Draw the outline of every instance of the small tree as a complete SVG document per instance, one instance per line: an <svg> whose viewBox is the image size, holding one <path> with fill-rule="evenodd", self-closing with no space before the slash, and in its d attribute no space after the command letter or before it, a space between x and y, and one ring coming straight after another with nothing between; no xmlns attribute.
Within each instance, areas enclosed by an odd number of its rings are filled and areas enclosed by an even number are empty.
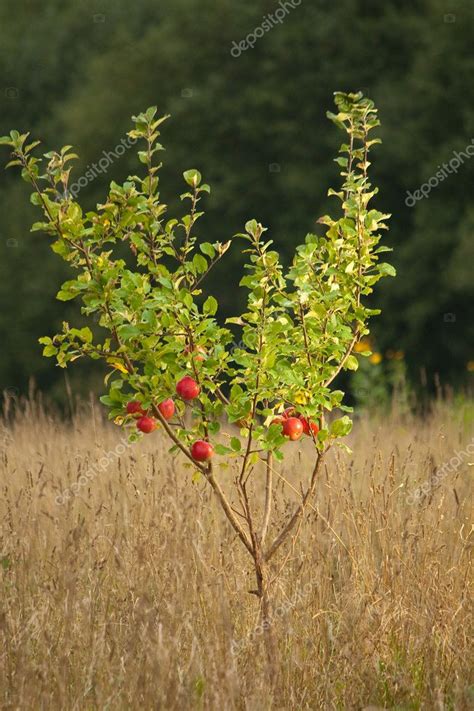
<svg viewBox="0 0 474 711"><path fill-rule="evenodd" d="M101 398L114 422L131 427L133 440L141 436L135 425L148 432L159 422L170 441L171 451L180 451L212 488L230 524L250 556L256 576L256 588L269 658L274 653L271 630L271 591L278 573L270 577L269 562L291 538L295 543L305 511L315 493L321 466L330 447L350 432L351 422L347 414L326 424L326 412L345 409L342 392L331 387L342 369L356 370L358 362L352 350L360 338L368 334L367 320L377 312L362 303L380 277L394 274L394 268L378 259L387 248L378 246L386 215L368 207L375 192L368 179L369 149L381 140L368 136L379 123L373 103L359 94L335 93L337 114L327 114L348 136L336 161L341 166L342 188L328 191L341 203L339 217L324 216L317 221L326 228L323 235L308 234L304 244L298 247L291 267L285 274L271 241L264 239L265 228L254 220L247 222L243 235L248 262L241 285L249 291L245 313L226 322L241 328L240 346L233 346L233 333L215 320L218 304L214 296L203 297L201 285L232 243L198 243L195 232L203 196L211 190L196 169L183 173L187 188L180 198L190 207L184 217L170 218L159 194L158 162L160 126L167 117L157 118L156 107L134 117L129 137L144 142L137 156L145 168L145 176L130 176L122 186L112 182L105 203L85 214L68 190L71 161L76 157L69 146L43 155L45 162L33 154L39 142L28 143L28 135L13 131L0 142L12 148L11 166L20 166L23 178L33 186L32 202L41 208L45 219L32 227L53 237L52 248L76 270L76 277L63 284L56 298L64 301L79 298L85 316L96 316L101 329L95 338L90 328L73 328L64 322L61 334L40 339L46 356L55 357L60 368L83 356L104 361L110 370L106 377L109 392ZM301 498L286 520L272 521L275 467L284 461L285 444L305 432L314 450L314 463L301 482ZM260 465L265 469L263 506L249 494L249 483ZM219 470L219 457L238 459L239 473L231 483ZM223 421L235 426L221 431ZM170 402L177 389L182 397Z"/></svg>

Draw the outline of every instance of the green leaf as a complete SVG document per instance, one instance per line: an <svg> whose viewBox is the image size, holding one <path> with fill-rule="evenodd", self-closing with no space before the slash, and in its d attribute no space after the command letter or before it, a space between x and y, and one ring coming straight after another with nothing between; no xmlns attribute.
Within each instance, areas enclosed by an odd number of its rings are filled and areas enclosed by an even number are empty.
<svg viewBox="0 0 474 711"><path fill-rule="evenodd" d="M62 289L57 293L56 298L59 300L64 301L68 301L73 299L78 295L77 292L75 292L69 291Z"/></svg>
<svg viewBox="0 0 474 711"><path fill-rule="evenodd" d="M220 423L216 421L214 422L210 422L208 425L209 432L214 435L216 435L220 430Z"/></svg>
<svg viewBox="0 0 474 711"><path fill-rule="evenodd" d="M213 316L217 312L218 304L217 300L212 296L209 296L204 303L203 308L203 312L207 315Z"/></svg>
<svg viewBox="0 0 474 711"><path fill-rule="evenodd" d="M128 324L124 324L117 329L118 334L123 341L127 341L135 337L139 336L141 332L139 328L136 326Z"/></svg>
<svg viewBox="0 0 474 711"><path fill-rule="evenodd" d="M91 343L93 339L93 335L89 327L85 327L81 329L80 330L78 336L86 343Z"/></svg>
<svg viewBox="0 0 474 711"><path fill-rule="evenodd" d="M231 447L233 451L238 452L241 450L241 443L240 439L236 437L232 437L231 440Z"/></svg>
<svg viewBox="0 0 474 711"><path fill-rule="evenodd" d="M207 269L208 265L207 261L204 257L199 254L195 254L193 258L193 265L196 270L197 274L203 274Z"/></svg>
<svg viewBox="0 0 474 711"><path fill-rule="evenodd" d="M157 107L155 106L150 106L145 112L145 116L148 121L152 121L152 120L155 116L157 112Z"/></svg>
<svg viewBox="0 0 474 711"><path fill-rule="evenodd" d="M211 259L213 259L215 255L215 249L212 244L205 242L200 245L200 250L207 256Z"/></svg>
<svg viewBox="0 0 474 711"><path fill-rule="evenodd" d="M391 265L387 263L382 263L378 265L379 272L382 274L394 277L396 276L396 269Z"/></svg>
<svg viewBox="0 0 474 711"><path fill-rule="evenodd" d="M328 118L335 123L335 125L339 128L343 130L346 130L345 124L333 113L327 110L326 114L327 118Z"/></svg>
<svg viewBox="0 0 474 711"><path fill-rule="evenodd" d="M233 450L226 446L221 444L216 444L214 447L215 452L219 455L226 456L224 455L230 454Z"/></svg>
<svg viewBox="0 0 474 711"><path fill-rule="evenodd" d="M199 171L195 169L191 169L184 172L183 175L186 183L192 187L196 187L199 186L202 177Z"/></svg>
<svg viewBox="0 0 474 711"><path fill-rule="evenodd" d="M173 289L173 286L171 280L165 277L161 276L157 278L159 279L158 280L161 285L169 289Z"/></svg>
<svg viewBox="0 0 474 711"><path fill-rule="evenodd" d="M244 393L243 389L242 388L239 384L236 383L232 385L230 393L230 397L231 401L234 401L240 398Z"/></svg>
<svg viewBox="0 0 474 711"><path fill-rule="evenodd" d="M58 349L53 345L46 345L42 352L42 355L46 357L51 357L56 355L58 351Z"/></svg>
<svg viewBox="0 0 474 711"><path fill-rule="evenodd" d="M346 361L344 367L348 370L355 371L359 368L359 363L357 357L353 355L349 355L349 356Z"/></svg>
<svg viewBox="0 0 474 711"><path fill-rule="evenodd" d="M257 233L258 228L258 224L256 220L254 219L249 221L245 224L245 229L247 233L253 236Z"/></svg>
<svg viewBox="0 0 474 711"><path fill-rule="evenodd" d="M343 416L343 417L332 422L330 429L330 434L334 437L341 437L345 436L350 433L353 424L348 416Z"/></svg>

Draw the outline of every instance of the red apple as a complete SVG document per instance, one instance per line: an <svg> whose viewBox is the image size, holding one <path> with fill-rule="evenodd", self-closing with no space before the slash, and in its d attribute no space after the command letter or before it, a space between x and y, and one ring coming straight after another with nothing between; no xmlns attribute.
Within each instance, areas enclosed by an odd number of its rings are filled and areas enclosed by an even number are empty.
<svg viewBox="0 0 474 711"><path fill-rule="evenodd" d="M201 462L210 460L213 456L214 452L212 445L208 442L203 440L199 440L194 442L191 449L191 454L194 460Z"/></svg>
<svg viewBox="0 0 474 711"><path fill-rule="evenodd" d="M294 417L290 417L284 420L283 427L283 434L288 437L293 441L300 439L303 433L303 424L299 418Z"/></svg>
<svg viewBox="0 0 474 711"><path fill-rule="evenodd" d="M184 400L191 400L199 396L200 391L200 387L196 381L190 376L185 376L177 383L176 388L177 394Z"/></svg>
<svg viewBox="0 0 474 711"><path fill-rule="evenodd" d="M140 416L144 415L146 414L142 407L140 402L135 400L127 403L126 410L127 414L131 415Z"/></svg>
<svg viewBox="0 0 474 711"><path fill-rule="evenodd" d="M300 416L299 420L300 419L303 425L303 431L305 435L310 435L311 431L316 437L319 431L319 427L318 424L310 420L308 421L305 417L301 416Z"/></svg>
<svg viewBox="0 0 474 711"><path fill-rule="evenodd" d="M168 420L172 418L175 412L175 406L174 402L170 397L160 403L158 406L158 409L165 420Z"/></svg>
<svg viewBox="0 0 474 711"><path fill-rule="evenodd" d="M155 430L156 426L156 422L153 418L146 416L141 416L137 421L136 425L139 430L144 433L148 434Z"/></svg>
<svg viewBox="0 0 474 711"><path fill-rule="evenodd" d="M310 426L308 421L305 417L301 416L298 418L301 420L303 427L303 432L305 435L309 435L310 433Z"/></svg>

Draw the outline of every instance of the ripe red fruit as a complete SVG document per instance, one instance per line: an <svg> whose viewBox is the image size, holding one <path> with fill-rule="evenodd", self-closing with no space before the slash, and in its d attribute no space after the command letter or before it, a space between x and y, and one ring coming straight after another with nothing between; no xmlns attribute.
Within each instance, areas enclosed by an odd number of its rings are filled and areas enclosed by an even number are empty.
<svg viewBox="0 0 474 711"><path fill-rule="evenodd" d="M276 416L271 422L270 424L272 425L276 424L279 425L283 425L283 423L285 420L286 419L282 416Z"/></svg>
<svg viewBox="0 0 474 711"><path fill-rule="evenodd" d="M158 406L158 410L159 410L164 419L168 420L172 418L175 412L175 405L172 399L168 398L160 403Z"/></svg>
<svg viewBox="0 0 474 711"><path fill-rule="evenodd" d="M213 446L208 442L203 440L199 440L194 442L191 449L191 454L194 460L199 461L207 461L211 459L214 453Z"/></svg>
<svg viewBox="0 0 474 711"><path fill-rule="evenodd" d="M303 433L303 424L299 418L294 417L290 417L284 420L283 427L283 434L288 437L293 441L300 439Z"/></svg>
<svg viewBox="0 0 474 711"><path fill-rule="evenodd" d="M145 415L145 412L142 407L140 402L135 400L127 403L126 410L127 414L132 415L140 416Z"/></svg>
<svg viewBox="0 0 474 711"><path fill-rule="evenodd" d="M308 421L305 417L301 416L300 416L299 420L300 419L303 425L303 431L305 435L310 435L311 430L313 433L316 437L319 431L319 427L317 423L313 422L310 420Z"/></svg>
<svg viewBox="0 0 474 711"><path fill-rule="evenodd" d="M151 433L156 427L156 423L154 419L150 417L146 416L141 416L137 421L136 425L139 430L144 433Z"/></svg>
<svg viewBox="0 0 474 711"><path fill-rule="evenodd" d="M196 381L192 377L188 376L185 376L177 383L176 388L177 394L184 400L191 400L195 398L199 395L200 391L200 387Z"/></svg>

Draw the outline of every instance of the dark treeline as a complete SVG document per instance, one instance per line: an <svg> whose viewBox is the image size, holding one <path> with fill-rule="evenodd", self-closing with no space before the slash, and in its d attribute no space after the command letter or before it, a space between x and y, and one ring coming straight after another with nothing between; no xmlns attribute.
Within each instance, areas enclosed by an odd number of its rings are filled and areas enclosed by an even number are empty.
<svg viewBox="0 0 474 711"><path fill-rule="evenodd" d="M415 382L422 368L431 382L437 373L443 382L461 386L468 378L474 339L473 320L474 207L471 196L474 168L474 86L473 79L474 6L471 0L421 0L302 0L299 4L269 0L143 0L80 0L72 4L56 0L2 0L0 6L1 136L14 127L44 141L44 151L72 143L80 156L71 182L85 176L79 197L86 208L103 198L108 184L140 169L135 148L116 151L130 127L130 116L153 104L173 116L163 128L164 166L161 175L162 194L172 212L178 210L183 170L198 167L212 188L200 230L208 241L229 239L252 216L267 225L278 250L288 259L321 214L337 209L326 190L337 185L338 166L333 162L341 138L326 117L335 90L362 90L376 102L381 115L383 145L374 150L374 182L381 187L377 207L394 215L386 242L395 249L390 261L398 268L398 279L385 280L375 295L384 312L373 324L378 350L402 349ZM25 391L32 374L41 388L54 393L63 389L63 373L42 357L38 337L58 330L63 319L81 321L77 306L54 301L61 280L68 277L67 266L49 250L48 237L28 231L38 215L29 202L29 189L13 171L0 172L0 387ZM211 282L225 317L239 309L240 256L237 248L216 271ZM86 363L72 376L85 391L97 376ZM107 154L110 165L101 173L94 166ZM9 156L2 150L2 166Z"/></svg>

